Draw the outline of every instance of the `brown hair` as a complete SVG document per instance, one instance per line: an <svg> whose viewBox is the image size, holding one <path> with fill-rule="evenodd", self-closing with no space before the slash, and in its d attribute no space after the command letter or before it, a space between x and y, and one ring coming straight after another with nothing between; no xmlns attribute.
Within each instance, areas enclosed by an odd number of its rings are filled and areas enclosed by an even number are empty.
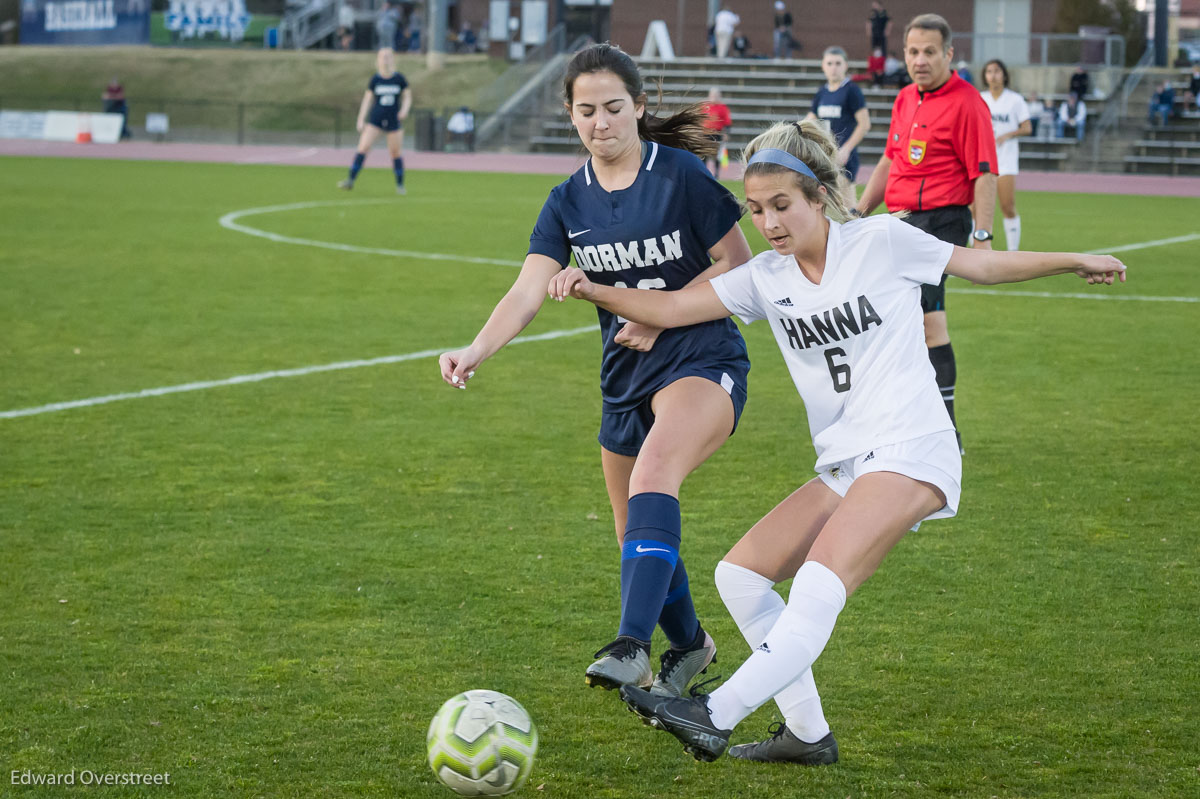
<svg viewBox="0 0 1200 799"><path fill-rule="evenodd" d="M906 43L909 32L915 28L939 32L942 38L943 52L948 51L951 45L952 37L951 29L946 19L937 14L929 13L916 16L909 22L905 28L902 41Z"/></svg>
<svg viewBox="0 0 1200 799"><path fill-rule="evenodd" d="M838 183L841 170L836 161L838 147L831 133L817 119L791 123L777 123L751 141L744 151L743 159L746 164L756 152L765 149L783 150L805 163L814 172L815 179L774 163L758 163L747 165L743 179L756 175L787 173L793 175L797 186L809 202L822 204L824 214L837 222L843 222L851 217L843 202Z"/></svg>
<svg viewBox="0 0 1200 799"><path fill-rule="evenodd" d="M702 158L709 158L716 154L718 147L709 130L704 126L707 116L702 104L695 103L670 116L658 117L646 110L637 122L638 134L641 139L689 151ZM640 73L632 58L617 46L607 42L592 45L578 52L568 64L563 84L564 98L569 108L573 102L573 88L576 78L583 74L610 72L619 78L635 103L646 104L646 95Z"/></svg>

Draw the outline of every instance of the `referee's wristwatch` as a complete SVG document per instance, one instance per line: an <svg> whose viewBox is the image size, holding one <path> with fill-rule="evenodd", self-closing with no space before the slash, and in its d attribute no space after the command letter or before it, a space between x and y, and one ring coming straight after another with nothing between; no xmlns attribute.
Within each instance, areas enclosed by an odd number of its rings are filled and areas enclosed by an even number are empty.
<svg viewBox="0 0 1200 799"><path fill-rule="evenodd" d="M980 229L975 229L972 234L972 238L978 242L990 241L994 238L992 232Z"/></svg>

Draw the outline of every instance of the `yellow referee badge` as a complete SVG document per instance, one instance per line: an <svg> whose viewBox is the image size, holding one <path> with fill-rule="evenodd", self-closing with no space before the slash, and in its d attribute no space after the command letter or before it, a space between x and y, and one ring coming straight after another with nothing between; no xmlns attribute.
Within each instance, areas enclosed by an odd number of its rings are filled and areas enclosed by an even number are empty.
<svg viewBox="0 0 1200 799"><path fill-rule="evenodd" d="M926 153L927 142L910 139L908 153L910 163L915 166L921 163Z"/></svg>

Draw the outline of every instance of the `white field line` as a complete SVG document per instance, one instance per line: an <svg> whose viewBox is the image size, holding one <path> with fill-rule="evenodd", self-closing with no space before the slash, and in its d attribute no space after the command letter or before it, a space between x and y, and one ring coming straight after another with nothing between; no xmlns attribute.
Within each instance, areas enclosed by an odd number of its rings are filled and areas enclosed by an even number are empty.
<svg viewBox="0 0 1200 799"><path fill-rule="evenodd" d="M442 352L457 348L449 347L362 360L355 360L236 376L219 380L193 382L171 386L146 389L135 392L116 394L0 412L0 419L7 419L100 405L124 400L139 399L258 382L271 379L297 377L318 373L390 364L439 356ZM536 342L568 337L599 330L598 324L588 326L514 338L508 345Z"/></svg>
<svg viewBox="0 0 1200 799"><path fill-rule="evenodd" d="M352 201L316 201L246 209L227 213L219 219L219 224L228 229L276 242L329 249L348 252L420 259L520 267L523 262L517 261L448 254L365 247L286 236L265 231L238 223L237 220L243 217L268 213L344 205L360 205L386 203L394 200L379 199Z"/></svg>
<svg viewBox="0 0 1200 799"><path fill-rule="evenodd" d="M1043 292L1015 290L968 288L946 288L950 293L998 296L1010 296L1059 299L1063 298L1089 300L1194 303L1200 302L1200 298L1194 297L1171 296L1129 295L1119 293L1114 287L1097 287L1097 293L1090 294L1086 293Z"/></svg>

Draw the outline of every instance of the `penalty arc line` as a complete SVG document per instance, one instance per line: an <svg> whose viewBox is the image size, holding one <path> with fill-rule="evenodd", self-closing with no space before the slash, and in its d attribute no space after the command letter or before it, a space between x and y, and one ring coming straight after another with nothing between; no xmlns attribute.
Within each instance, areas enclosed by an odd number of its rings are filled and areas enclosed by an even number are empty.
<svg viewBox="0 0 1200 799"><path fill-rule="evenodd" d="M448 254L366 247L285 236L240 224L237 220L243 217L269 213L344 205L362 205L392 202L391 200L318 201L245 209L228 213L219 219L220 225L228 229L276 242L316 247L363 254L374 254L419 259L488 264L515 267L522 267L522 262L517 261ZM1117 294L1094 294L965 288L948 288L953 293L1042 298L1197 303L1200 298L1181 296L1160 296ZM1185 235L1093 250L1087 254L1110 254L1200 240L1200 232Z"/></svg>
<svg viewBox="0 0 1200 799"><path fill-rule="evenodd" d="M140 399L264 381L272 379L297 377L320 373L399 363L438 356L450 347L361 360L344 361L319 365L241 375L219 380L193 382L170 386L146 389L134 392L116 394L0 412L0 419L9 419L106 404L125 400ZM509 345L537 342L569 337L599 330L598 324L582 327L513 338Z"/></svg>

